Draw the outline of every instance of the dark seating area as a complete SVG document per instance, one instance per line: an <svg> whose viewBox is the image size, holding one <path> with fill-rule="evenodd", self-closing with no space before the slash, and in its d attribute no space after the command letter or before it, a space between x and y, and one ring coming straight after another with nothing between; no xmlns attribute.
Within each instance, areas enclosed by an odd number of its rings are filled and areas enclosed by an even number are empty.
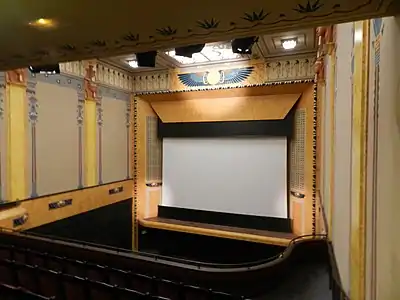
<svg viewBox="0 0 400 300"><path fill-rule="evenodd" d="M195 300L220 299L244 299L240 297L235 297L229 294L180 283L165 279L107 266L94 264L69 258L8 245L0 244L0 282L4 285L1 289L1 299L54 299L77 300L94 299L98 300L137 299L173 299L182 300L191 299Z"/></svg>

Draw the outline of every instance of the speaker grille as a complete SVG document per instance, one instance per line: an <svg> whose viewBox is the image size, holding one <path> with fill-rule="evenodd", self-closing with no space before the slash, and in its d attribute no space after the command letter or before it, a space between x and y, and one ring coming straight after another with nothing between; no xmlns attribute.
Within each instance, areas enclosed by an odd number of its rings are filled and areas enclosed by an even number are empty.
<svg viewBox="0 0 400 300"><path fill-rule="evenodd" d="M304 193L305 156L306 130L306 109L298 109L295 113L295 125L294 134L291 143L291 150L290 181L290 189L295 192Z"/></svg>
<svg viewBox="0 0 400 300"><path fill-rule="evenodd" d="M158 118L154 116L147 116L146 119L146 182L161 182L162 178L162 145L160 139L158 138L157 131Z"/></svg>

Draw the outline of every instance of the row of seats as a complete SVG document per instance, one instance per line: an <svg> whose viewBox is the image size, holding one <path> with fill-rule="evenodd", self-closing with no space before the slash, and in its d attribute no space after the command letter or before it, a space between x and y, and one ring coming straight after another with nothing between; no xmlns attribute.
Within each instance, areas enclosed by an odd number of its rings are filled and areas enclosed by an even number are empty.
<svg viewBox="0 0 400 300"><path fill-rule="evenodd" d="M10 285L0 283L0 299L5 300L55 300L55 297L46 297L32 292L26 289L19 287L17 287Z"/></svg>
<svg viewBox="0 0 400 300"><path fill-rule="evenodd" d="M59 299L73 300L94 299L104 300L119 299L189 299L198 300L217 299L222 300L236 298L228 294L213 291L194 286L190 286L142 274L138 274L130 270L123 270L72 259L6 245L0 245L0 282L16 286L20 286L48 297L55 296Z"/></svg>

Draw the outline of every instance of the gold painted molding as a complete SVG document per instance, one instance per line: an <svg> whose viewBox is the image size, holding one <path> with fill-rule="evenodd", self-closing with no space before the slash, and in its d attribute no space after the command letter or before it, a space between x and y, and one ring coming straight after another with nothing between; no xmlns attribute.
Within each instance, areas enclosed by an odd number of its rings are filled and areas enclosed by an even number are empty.
<svg viewBox="0 0 400 300"><path fill-rule="evenodd" d="M7 164L6 175L7 179L6 198L10 201L20 200L26 198L28 194L27 189L27 132L28 120L26 96L26 85L7 80L6 89L6 104L5 104L7 113L6 117L7 135L7 149L6 166Z"/></svg>
<svg viewBox="0 0 400 300"><path fill-rule="evenodd" d="M140 220L139 223L145 227L160 229L201 235L239 240L260 243L282 246L288 246L291 240L292 239L286 238L270 237L245 233L233 232L224 230L204 228L182 225L166 223L159 222L147 220Z"/></svg>
<svg viewBox="0 0 400 300"><path fill-rule="evenodd" d="M369 21L359 21L354 23L354 45L353 96L352 155L352 178L351 211L351 224L350 233L351 237L350 254L350 295L352 300L365 300L365 271L366 266L365 247L366 233L365 229L366 223L365 217L366 211L366 169L367 129L368 92L369 74L369 46L370 40Z"/></svg>

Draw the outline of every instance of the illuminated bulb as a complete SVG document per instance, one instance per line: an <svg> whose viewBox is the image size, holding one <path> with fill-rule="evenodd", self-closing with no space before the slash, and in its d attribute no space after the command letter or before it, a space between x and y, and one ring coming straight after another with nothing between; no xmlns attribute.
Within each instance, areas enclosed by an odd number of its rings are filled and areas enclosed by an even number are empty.
<svg viewBox="0 0 400 300"><path fill-rule="evenodd" d="M290 50L295 48L297 44L297 41L293 39L289 40L286 40L282 41L282 47L286 50Z"/></svg>
<svg viewBox="0 0 400 300"><path fill-rule="evenodd" d="M133 68L138 68L138 64L137 61L133 60L129 61L128 62L129 66Z"/></svg>
<svg viewBox="0 0 400 300"><path fill-rule="evenodd" d="M55 26L56 24L56 22L55 21L51 19L40 18L34 21L30 22L29 21L29 25L36 27L43 28L50 28Z"/></svg>

